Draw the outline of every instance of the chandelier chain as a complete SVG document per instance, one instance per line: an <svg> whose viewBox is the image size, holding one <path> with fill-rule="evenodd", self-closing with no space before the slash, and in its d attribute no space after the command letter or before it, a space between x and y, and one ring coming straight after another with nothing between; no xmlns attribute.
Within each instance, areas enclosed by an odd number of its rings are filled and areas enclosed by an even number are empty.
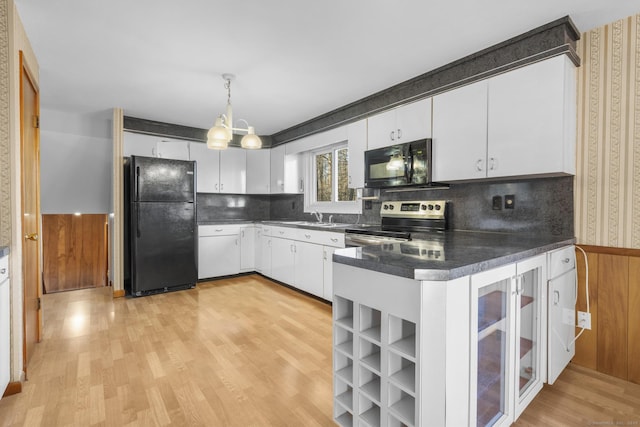
<svg viewBox="0 0 640 427"><path fill-rule="evenodd" d="M227 89L228 94L227 103L230 104L231 104L230 99L231 101L231 80L229 79L227 79L225 84L225 88Z"/></svg>

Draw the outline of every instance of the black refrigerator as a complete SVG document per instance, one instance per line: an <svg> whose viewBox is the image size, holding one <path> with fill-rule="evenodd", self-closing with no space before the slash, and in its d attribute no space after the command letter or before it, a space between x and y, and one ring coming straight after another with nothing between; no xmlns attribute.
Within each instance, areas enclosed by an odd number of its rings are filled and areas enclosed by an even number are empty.
<svg viewBox="0 0 640 427"><path fill-rule="evenodd" d="M195 185L196 165L194 161L187 161L137 156L132 156L124 160L124 285L127 295L140 296L194 287L197 280L197 234Z"/></svg>

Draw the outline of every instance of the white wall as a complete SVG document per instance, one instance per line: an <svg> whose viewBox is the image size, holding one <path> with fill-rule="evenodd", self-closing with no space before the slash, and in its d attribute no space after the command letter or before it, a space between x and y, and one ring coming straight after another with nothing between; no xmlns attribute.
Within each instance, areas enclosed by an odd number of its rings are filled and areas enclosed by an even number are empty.
<svg viewBox="0 0 640 427"><path fill-rule="evenodd" d="M43 214L58 213L111 213L112 140L111 133L112 110L88 113L70 113L52 110L42 109L40 122L41 164L41 210Z"/></svg>

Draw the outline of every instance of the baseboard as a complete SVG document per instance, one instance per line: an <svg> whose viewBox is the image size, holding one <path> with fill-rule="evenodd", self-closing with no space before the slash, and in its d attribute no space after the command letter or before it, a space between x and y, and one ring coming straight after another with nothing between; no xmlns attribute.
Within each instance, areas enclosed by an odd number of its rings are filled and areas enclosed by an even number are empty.
<svg viewBox="0 0 640 427"><path fill-rule="evenodd" d="M19 382L10 382L7 386L6 390L4 392L3 397L5 397L21 393L22 389L22 383L18 381Z"/></svg>
<svg viewBox="0 0 640 427"><path fill-rule="evenodd" d="M125 295L125 290L114 290L113 293L113 297L115 298L124 297Z"/></svg>

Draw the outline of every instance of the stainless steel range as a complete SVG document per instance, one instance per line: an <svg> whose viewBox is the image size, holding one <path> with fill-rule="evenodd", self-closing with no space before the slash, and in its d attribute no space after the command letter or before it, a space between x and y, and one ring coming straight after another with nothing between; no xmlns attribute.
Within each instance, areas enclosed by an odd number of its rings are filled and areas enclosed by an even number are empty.
<svg viewBox="0 0 640 427"><path fill-rule="evenodd" d="M363 226L345 229L345 243L347 247L354 247L385 243L404 242L412 240L412 233L421 232L442 231L448 228L448 203L442 200L430 201L387 201L382 203L380 213L382 221L380 226Z"/></svg>

